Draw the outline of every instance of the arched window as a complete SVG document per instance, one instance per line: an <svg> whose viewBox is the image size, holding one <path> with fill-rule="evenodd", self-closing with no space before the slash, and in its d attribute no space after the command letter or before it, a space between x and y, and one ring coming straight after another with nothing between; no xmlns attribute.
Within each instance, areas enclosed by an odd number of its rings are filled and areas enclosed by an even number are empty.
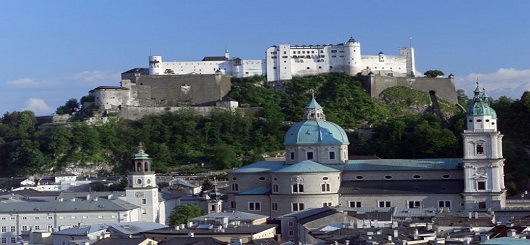
<svg viewBox="0 0 530 245"><path fill-rule="evenodd" d="M137 162L136 171L136 172L140 172L142 168L141 166L141 162Z"/></svg>
<svg viewBox="0 0 530 245"><path fill-rule="evenodd" d="M149 163L148 162L144 162L144 170L145 172L149 172Z"/></svg>
<svg viewBox="0 0 530 245"><path fill-rule="evenodd" d="M279 192L279 185L277 184L273 184L272 192L275 193Z"/></svg>
<svg viewBox="0 0 530 245"><path fill-rule="evenodd" d="M322 183L321 186L321 192L330 192L330 184L328 183Z"/></svg>

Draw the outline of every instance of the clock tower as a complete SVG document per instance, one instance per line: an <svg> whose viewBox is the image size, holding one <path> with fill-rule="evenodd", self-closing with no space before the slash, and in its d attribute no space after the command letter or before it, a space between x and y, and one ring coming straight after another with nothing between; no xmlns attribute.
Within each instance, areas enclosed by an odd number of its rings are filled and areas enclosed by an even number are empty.
<svg viewBox="0 0 530 245"><path fill-rule="evenodd" d="M463 166L464 170L464 193L462 193L464 200L464 206L465 210L472 210L499 209L504 208L505 204L504 167L504 159L502 153L502 139L503 135L497 130L497 116L495 111L491 108L489 103L490 99L486 95L484 89L480 88L478 82L474 94L473 101L467 112L467 129L462 133L464 150Z"/></svg>
<svg viewBox="0 0 530 245"><path fill-rule="evenodd" d="M156 183L156 175L152 168L152 159L145 153L143 149L141 149L132 157L132 169L128 176L128 186L126 189L126 199L127 201L140 207L139 221L148 221L152 222L165 223L164 215L160 215L158 193L158 189Z"/></svg>

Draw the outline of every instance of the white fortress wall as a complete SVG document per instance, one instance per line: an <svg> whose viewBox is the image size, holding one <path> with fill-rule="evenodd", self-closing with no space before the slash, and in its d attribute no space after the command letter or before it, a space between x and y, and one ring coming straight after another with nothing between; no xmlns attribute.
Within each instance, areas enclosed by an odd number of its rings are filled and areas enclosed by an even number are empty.
<svg viewBox="0 0 530 245"><path fill-rule="evenodd" d="M162 70L165 74L166 69L172 69L175 75L196 74L215 74L215 71L220 70L224 74L231 74L232 65L230 61L172 61L168 62L162 62Z"/></svg>

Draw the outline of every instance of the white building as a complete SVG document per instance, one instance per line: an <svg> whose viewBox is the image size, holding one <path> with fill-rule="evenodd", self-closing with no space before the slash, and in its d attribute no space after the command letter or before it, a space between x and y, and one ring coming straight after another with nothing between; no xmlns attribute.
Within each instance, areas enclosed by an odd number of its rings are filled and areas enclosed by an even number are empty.
<svg viewBox="0 0 530 245"><path fill-rule="evenodd" d="M231 209L276 217L292 212L328 206L339 206L345 209L380 208L433 208L441 210L501 210L505 208L505 194L502 151L502 136L496 129L496 114L489 104L489 99L477 85L474 101L468 111L468 118L467 128L462 135L464 143L464 158L414 159L382 159L348 160L348 137L341 127L325 120L323 109L313 98L306 108L304 120L291 127L285 135L284 140L286 155L286 161L261 161L230 171L228 175L230 190L227 194Z"/></svg>
<svg viewBox="0 0 530 245"><path fill-rule="evenodd" d="M353 76L364 71L386 76L415 76L415 66L414 49L410 47L400 48L397 56L387 55L382 52L376 55L361 55L361 44L351 37L347 42L336 44L310 45L298 45L282 44L269 47L266 51L265 59L246 60L238 58L231 59L227 50L225 56L205 57L200 61L163 61L162 56L149 56L149 75L175 75L198 74L215 74L216 71L220 71L224 74L236 77L248 77L256 75L266 75L268 81L290 80L294 76L302 76L333 72L347 73Z"/></svg>

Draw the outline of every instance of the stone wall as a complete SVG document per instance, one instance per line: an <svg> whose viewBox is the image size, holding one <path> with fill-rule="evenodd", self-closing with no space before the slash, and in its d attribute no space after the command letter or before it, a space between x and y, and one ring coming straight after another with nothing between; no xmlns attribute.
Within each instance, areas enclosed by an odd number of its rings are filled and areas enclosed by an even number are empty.
<svg viewBox="0 0 530 245"><path fill-rule="evenodd" d="M416 77L395 77L385 76L369 75L361 77L365 89L370 92L371 97L377 98L382 91L388 88L396 86L405 86L428 93L434 91L437 97L439 97L456 104L458 103L456 90L453 78L438 78Z"/></svg>

